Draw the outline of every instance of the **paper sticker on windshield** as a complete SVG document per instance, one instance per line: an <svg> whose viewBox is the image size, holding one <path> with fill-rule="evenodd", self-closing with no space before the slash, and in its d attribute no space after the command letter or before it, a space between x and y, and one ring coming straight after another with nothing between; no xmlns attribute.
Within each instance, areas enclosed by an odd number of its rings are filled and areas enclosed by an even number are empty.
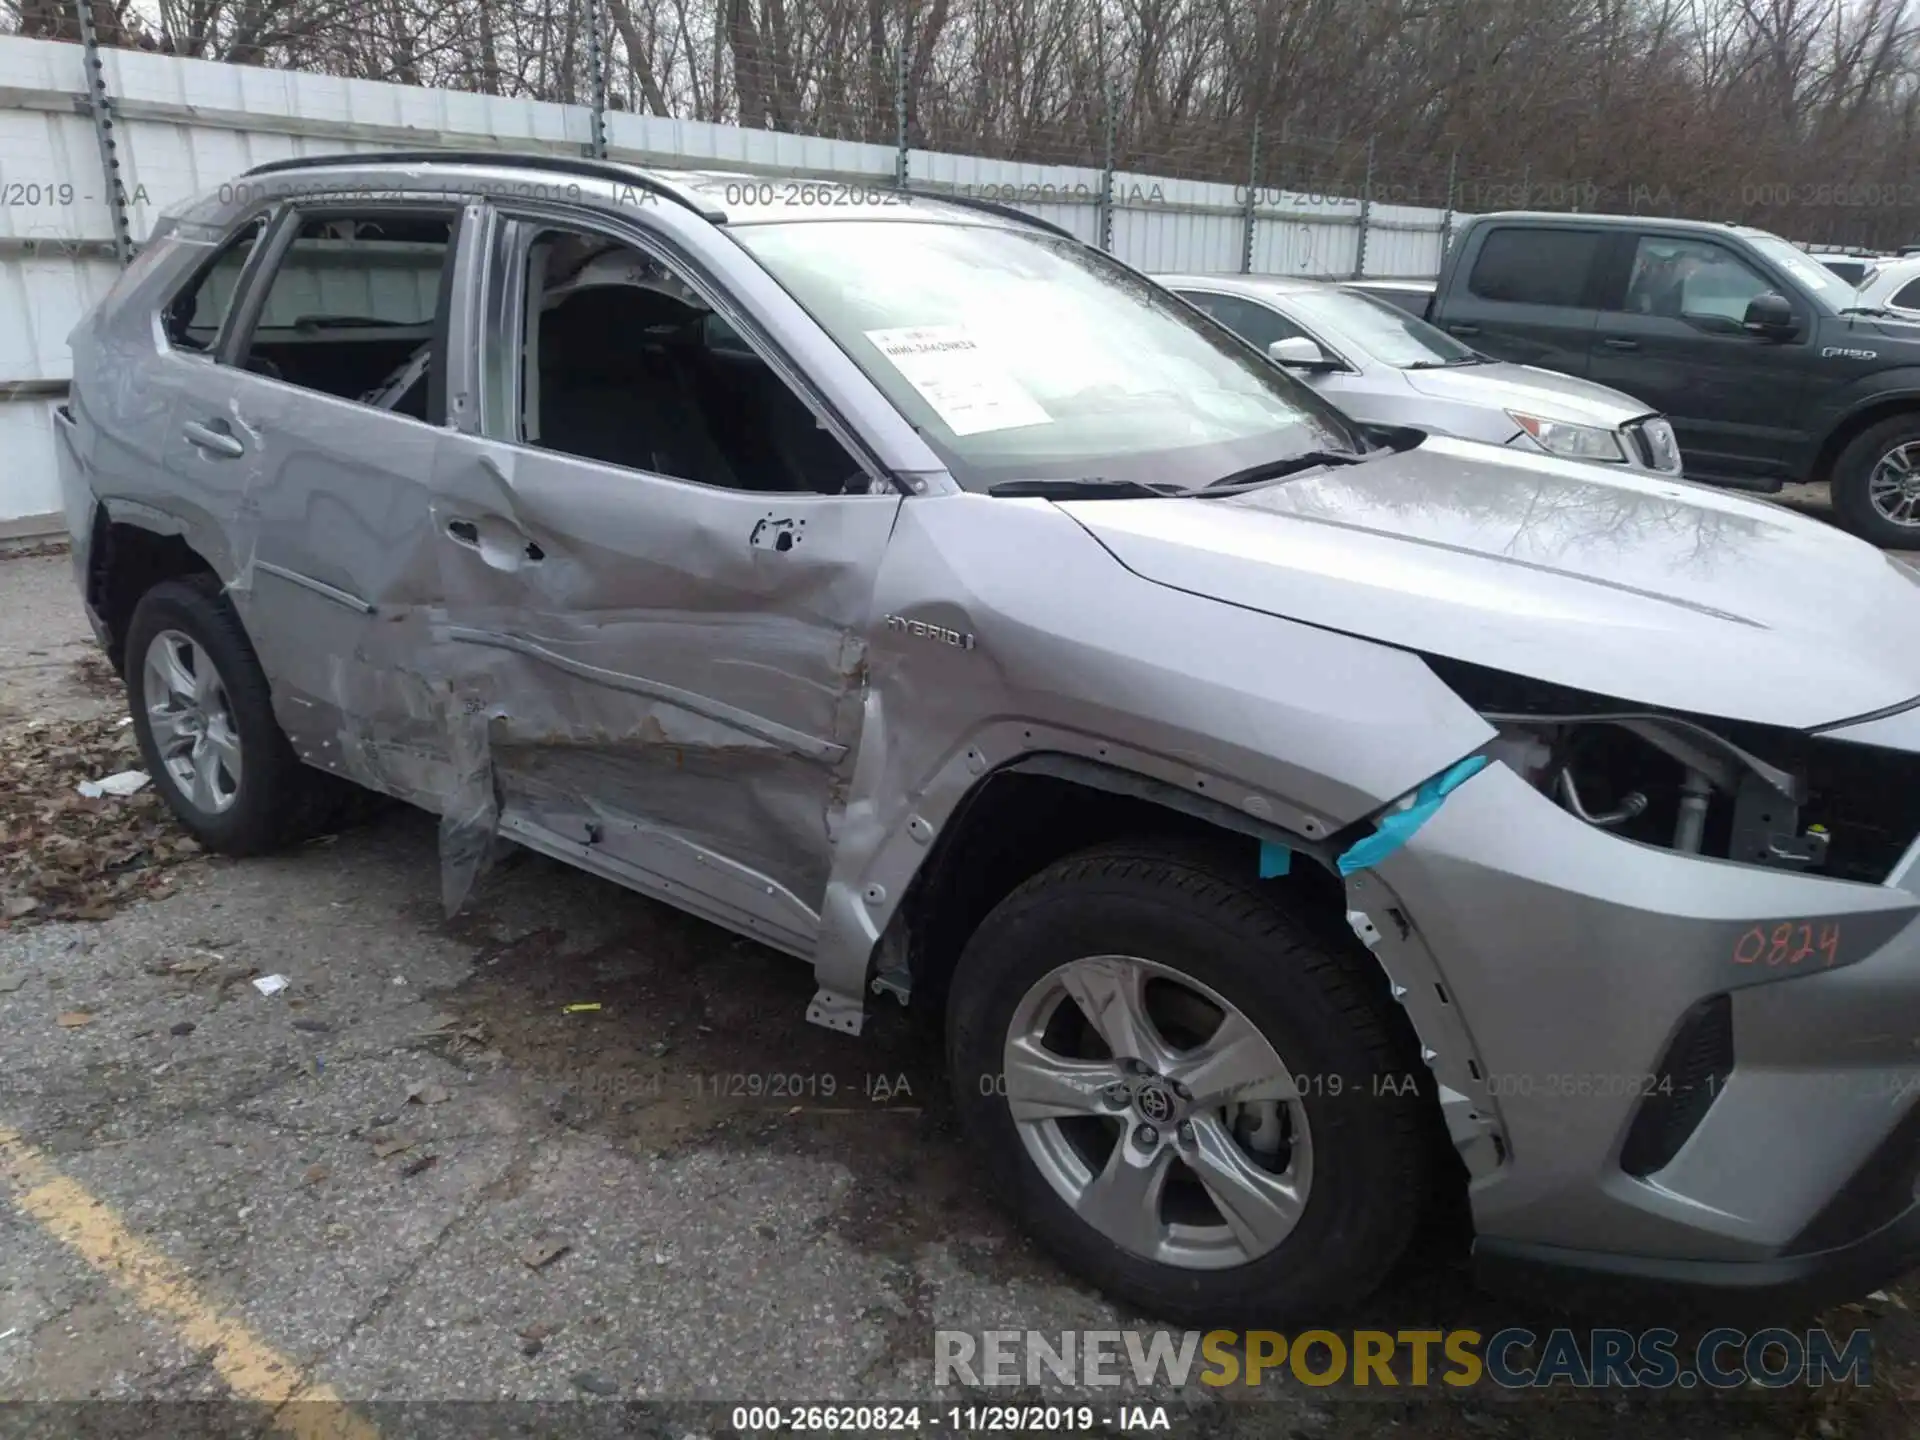
<svg viewBox="0 0 1920 1440"><path fill-rule="evenodd" d="M985 353L964 326L898 327L867 331L865 336L885 355L956 436L1048 423L1052 417L999 365Z"/></svg>

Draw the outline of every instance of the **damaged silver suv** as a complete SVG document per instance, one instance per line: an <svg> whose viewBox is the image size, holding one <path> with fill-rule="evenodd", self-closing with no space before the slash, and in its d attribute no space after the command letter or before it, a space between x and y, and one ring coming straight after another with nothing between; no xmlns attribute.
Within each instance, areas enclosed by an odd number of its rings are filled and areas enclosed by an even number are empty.
<svg viewBox="0 0 1920 1440"><path fill-rule="evenodd" d="M1116 1295L1183 1323L1317 1316L1377 1285L1436 1196L1469 1196L1477 1261L1491 1271L1804 1301L1869 1289L1920 1257L1920 588L1865 544L1774 506L1687 484L1403 430L1362 430L1205 314L1070 236L1010 211L902 193L544 159L406 154L282 162L176 211L74 338L75 384L59 423L75 564L98 635L124 675L145 760L181 822L208 847L245 855L311 832L368 789L440 815L444 902L457 907L502 837L678 905L814 966L813 1020L855 1034L876 994L942 1013L959 1115L1014 1208L1067 1264Z"/></svg>

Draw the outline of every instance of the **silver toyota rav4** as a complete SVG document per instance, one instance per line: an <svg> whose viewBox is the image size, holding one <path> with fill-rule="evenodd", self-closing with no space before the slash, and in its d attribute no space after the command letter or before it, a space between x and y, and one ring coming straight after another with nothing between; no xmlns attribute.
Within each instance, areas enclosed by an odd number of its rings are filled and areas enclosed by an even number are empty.
<svg viewBox="0 0 1920 1440"><path fill-rule="evenodd" d="M415 155L282 162L175 211L75 337L73 398L58 420L76 568L97 633L125 677L141 750L178 819L209 848L249 854L312 832L369 789L440 815L443 902L458 907L502 837L672 903L812 964L814 1021L855 1034L873 1003L940 1014L959 1117L1015 1210L1071 1268L1153 1313L1189 1323L1320 1315L1379 1283L1436 1197L1469 1197L1478 1261L1490 1270L1802 1301L1873 1288L1920 1257L1920 588L1864 543L1779 508L1685 483L1414 431L1360 427L1186 302L1062 232L995 207L833 185L645 172L606 162Z"/></svg>

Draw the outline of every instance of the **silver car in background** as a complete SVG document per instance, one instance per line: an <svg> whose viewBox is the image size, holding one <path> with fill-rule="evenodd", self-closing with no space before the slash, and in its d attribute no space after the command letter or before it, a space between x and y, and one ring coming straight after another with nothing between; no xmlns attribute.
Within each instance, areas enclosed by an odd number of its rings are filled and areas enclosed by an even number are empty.
<svg viewBox="0 0 1920 1440"><path fill-rule="evenodd" d="M1891 318L1920 322L1920 256L1883 260L1860 284L1856 305L1884 313Z"/></svg>
<svg viewBox="0 0 1920 1440"><path fill-rule="evenodd" d="M1404 426L1652 474L1679 477L1683 461L1670 423L1631 396L1590 381L1539 368L1490 359L1390 302L1322 281L1275 277L1168 275L1155 277L1287 367L1351 417L1369 425Z"/></svg>

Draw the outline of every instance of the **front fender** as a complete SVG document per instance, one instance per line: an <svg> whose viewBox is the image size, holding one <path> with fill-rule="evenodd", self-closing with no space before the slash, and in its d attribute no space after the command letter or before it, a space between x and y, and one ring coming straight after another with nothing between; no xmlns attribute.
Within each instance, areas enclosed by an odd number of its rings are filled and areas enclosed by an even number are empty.
<svg viewBox="0 0 1920 1440"><path fill-rule="evenodd" d="M1154 584L1125 570L1084 529L1050 503L964 494L906 499L879 577L859 749L834 831L834 861L822 908L815 977L842 1015L859 1003L878 939L967 793L989 772L1039 754L1076 757L1230 808L1312 845L1397 798L1494 737L1492 728L1440 682L1417 655Z"/></svg>
<svg viewBox="0 0 1920 1440"><path fill-rule="evenodd" d="M1920 411L1920 366L1903 366L1862 376L1821 397L1817 423L1808 427L1816 438L1815 443L1824 450L1833 437L1852 428L1867 414L1892 404L1906 404Z"/></svg>

